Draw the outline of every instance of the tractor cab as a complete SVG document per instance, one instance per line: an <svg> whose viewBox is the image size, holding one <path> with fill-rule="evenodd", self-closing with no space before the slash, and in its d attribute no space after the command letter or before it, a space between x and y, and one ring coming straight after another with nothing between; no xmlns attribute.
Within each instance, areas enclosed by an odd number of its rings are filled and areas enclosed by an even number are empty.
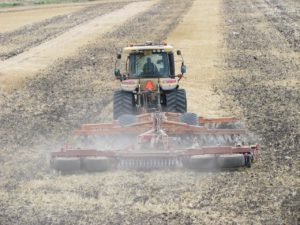
<svg viewBox="0 0 300 225"><path fill-rule="evenodd" d="M175 77L174 69L175 71L174 64L174 55L171 46L153 46L153 49L144 49L140 47L132 48L126 48L123 50L128 52L127 68L126 68L129 78L157 78L162 77L160 78Z"/></svg>
<svg viewBox="0 0 300 225"><path fill-rule="evenodd" d="M175 74L174 51L173 46L165 43L155 44L149 41L142 45L131 45L123 49L123 54L127 55L126 62L126 72L122 77L119 69L115 69L115 74L117 78L122 79L128 79L161 78L175 78ZM182 74L185 73L185 66L182 60L182 66L181 70ZM177 50L177 55L181 56L181 52ZM121 54L118 54L118 59L121 59Z"/></svg>

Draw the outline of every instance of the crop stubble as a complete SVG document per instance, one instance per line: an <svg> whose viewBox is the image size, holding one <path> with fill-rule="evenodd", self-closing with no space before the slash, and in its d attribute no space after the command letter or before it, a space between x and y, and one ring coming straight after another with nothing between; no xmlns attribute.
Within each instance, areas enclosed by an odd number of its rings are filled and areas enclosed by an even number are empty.
<svg viewBox="0 0 300 225"><path fill-rule="evenodd" d="M298 143L292 141L290 134L298 135L296 128L280 122L282 114L287 115L289 124L297 125L299 108L297 87L299 63L292 52L291 45L268 21L260 9L260 1L242 1L224 0L224 16L227 24L224 36L228 50L226 73L228 77L225 87L220 87L220 92L224 97L224 108L230 108L234 114L245 116L249 129L255 131L261 136L263 146L262 159L252 170L228 171L213 173L201 173L182 171L155 171L147 173L135 172L111 172L100 174L64 176L48 173L45 152L40 152L40 148L34 146L41 142L50 143L54 140L59 144L59 137L64 136L75 127L84 122L102 120L101 111L110 104L112 92L117 85L110 80L116 51L131 40L139 42L145 39L162 40L179 21L178 15L183 14L187 3L179 1L163 1L148 12L133 19L105 37L83 49L79 55L57 63L27 83L24 88L9 95L2 94L0 116L2 153L9 153L2 157L0 204L0 219L6 224L28 223L33 224L84 224L88 223L119 224L285 224L294 224L299 205L297 202L299 179L296 149ZM283 128L288 130L284 133L277 133ZM288 109L283 108L283 103L288 105ZM292 142L295 148L288 148ZM281 51L287 54L276 54ZM281 85L283 80L287 85Z"/></svg>

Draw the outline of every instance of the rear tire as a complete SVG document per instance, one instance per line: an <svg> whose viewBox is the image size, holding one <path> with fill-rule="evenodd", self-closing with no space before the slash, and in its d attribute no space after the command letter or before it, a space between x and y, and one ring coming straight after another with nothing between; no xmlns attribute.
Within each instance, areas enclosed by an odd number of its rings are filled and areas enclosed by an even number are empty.
<svg viewBox="0 0 300 225"><path fill-rule="evenodd" d="M113 117L114 119L118 119L121 115L128 114L133 114L134 112L135 105L134 102L134 97L133 93L129 92L121 91L116 91L114 92L113 107Z"/></svg>
<svg viewBox="0 0 300 225"><path fill-rule="evenodd" d="M185 113L187 110L187 108L186 93L184 89L177 89L165 94L166 98L166 105L165 109L166 112Z"/></svg>

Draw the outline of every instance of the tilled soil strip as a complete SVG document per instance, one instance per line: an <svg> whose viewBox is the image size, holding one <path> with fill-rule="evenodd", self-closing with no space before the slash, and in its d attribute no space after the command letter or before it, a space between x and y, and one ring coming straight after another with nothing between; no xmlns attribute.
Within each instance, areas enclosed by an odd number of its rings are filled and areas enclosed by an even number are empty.
<svg viewBox="0 0 300 225"><path fill-rule="evenodd" d="M0 13L15 12L21 12L35 10L42 10L52 8L63 8L71 6L74 7L82 7L94 5L101 3L123 2L135 1L137 0L101 0L89 1L85 1L77 0L79 1L74 2L76 1L61 1L56 3L46 2L45 3L47 4L35 4L34 0L33 2L32 0L31 4L29 0L29 4L23 6L11 7L6 7L0 8Z"/></svg>
<svg viewBox="0 0 300 225"><path fill-rule="evenodd" d="M22 52L49 40L56 37L66 31L78 25L112 11L122 7L126 4L126 2L119 3L113 2L115 3L105 3L89 6L81 10L76 12L58 16L30 25L25 26L22 28L12 32L4 33L0 33L0 60L4 60L22 53Z"/></svg>
<svg viewBox="0 0 300 225"><path fill-rule="evenodd" d="M220 109L220 96L214 94L213 87L219 82L223 80L224 73L219 65L223 61L222 54L223 49L221 45L222 41L222 32L220 10L221 0L211 0L209 4L202 0L195 0L192 9L184 18L183 22L168 36L168 40L181 50L183 54L186 65L187 63L188 72L183 78L180 83L181 88L186 89L188 101L188 111L202 116L215 117L226 116L226 113Z"/></svg>
<svg viewBox="0 0 300 225"><path fill-rule="evenodd" d="M154 1L146 1L142 2L137 2L129 4L120 9L95 18L73 28L59 36L35 47L19 55L2 62L0 62L0 79L1 83L0 88L6 86L9 88L11 85L16 86L16 82L22 82L25 77L33 76L40 70L45 68L59 58L65 58L72 55L82 46L89 42L93 42L96 38L110 31L115 27L119 25L121 21L125 21L130 18L146 10L156 2Z"/></svg>
<svg viewBox="0 0 300 225"><path fill-rule="evenodd" d="M37 23L60 15L69 14L80 10L88 6L78 6L68 5L70 6L60 7L56 8L52 7L40 9L24 10L2 13L0 8L0 31L3 35L3 33L12 32L22 28L25 26L34 25L32 24Z"/></svg>
<svg viewBox="0 0 300 225"><path fill-rule="evenodd" d="M261 224L296 224L300 221L299 214L300 203L299 199L300 185L300 158L299 154L300 144L300 64L299 56L296 52L299 48L293 32L281 32L281 28L293 18L297 20L293 12L286 11L288 20L282 19L281 12L287 9L278 9L280 1L248 0L239 1L233 0L224 0L224 9L227 28L225 33L226 43L229 51L226 57L227 65L227 81L221 89L224 97L232 101L229 108L240 117L245 119L249 129L258 134L261 138L260 160L256 168L257 190L248 189L247 194L251 197L260 195L260 200L256 202L258 208L253 210ZM298 28L291 23L286 29L293 27L296 33ZM266 204L264 215L261 214L261 207ZM228 106L227 100L224 105Z"/></svg>
<svg viewBox="0 0 300 225"><path fill-rule="evenodd" d="M256 2L261 6L259 6L262 11L266 17L275 27L286 39L289 43L292 49L293 49L297 52L300 52L300 2L295 0L265 0Z"/></svg>
<svg viewBox="0 0 300 225"><path fill-rule="evenodd" d="M227 0L225 5L227 14L227 36L226 40L230 50L227 60L228 64L228 80L226 88L226 93L233 97L234 101L241 108L244 115L248 120L249 127L259 133L267 147L272 149L269 153L273 152L274 148L280 150L277 156L279 161L296 155L300 146L300 119L299 115L300 107L299 103L300 94L299 90L300 84L300 61L289 42L283 34L277 30L277 25L272 23L270 24L264 14L261 5L265 1L245 1L241 7L241 3L234 3L230 0ZM245 13L240 12L244 9ZM240 5L241 9L237 10Z"/></svg>

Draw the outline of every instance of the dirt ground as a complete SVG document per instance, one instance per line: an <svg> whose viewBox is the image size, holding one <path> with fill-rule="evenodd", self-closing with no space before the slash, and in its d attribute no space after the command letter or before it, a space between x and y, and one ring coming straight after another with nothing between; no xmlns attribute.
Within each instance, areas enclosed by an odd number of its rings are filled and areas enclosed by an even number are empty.
<svg viewBox="0 0 300 225"><path fill-rule="evenodd" d="M1 13L0 16L0 22L1 32L7 32L12 31L26 25L35 23L46 19L51 17L74 12L81 9L84 6L78 5L80 6L71 6L52 8L40 9L34 9L21 11L9 11L5 13Z"/></svg>
<svg viewBox="0 0 300 225"><path fill-rule="evenodd" d="M222 19L220 10L222 2L219 0L212 0L208 5L206 1L195 1L193 7L188 14L186 14L182 22L168 37L168 41L180 49L182 49L183 55L188 67L188 73L182 82L182 86L187 89L189 102L188 106L188 110L203 116L226 116L226 113L220 109L220 96L214 94L213 87L217 85L218 82L222 80L222 70L217 66L221 63L223 50L222 43Z"/></svg>
<svg viewBox="0 0 300 225"><path fill-rule="evenodd" d="M110 31L111 27L116 27L122 22L124 22L137 14L142 12L156 2L152 2L137 2L129 4L123 8L113 11L114 9L122 7L126 4L118 3L110 3L106 4L94 5L87 10L80 12L80 16L85 18L88 13L88 21L81 24L76 20L76 27L64 27L67 22L73 23L73 16L70 21L56 22L62 24L62 26L57 26L58 33L65 29L69 29L57 37L56 38L54 33L52 39L43 43L39 43L44 41L45 33L47 33L47 27L43 27L36 32L35 38L42 37L39 38L40 42L33 43L38 46L31 46L32 37L28 37L28 43L25 47L24 34L24 32L20 33L19 37L23 39L21 43L17 42L19 44L24 45L24 49L31 48L21 54L19 53L0 63L0 77L1 87L7 90L19 87L18 84L23 83L22 80L32 76L36 75L38 71L42 70L59 58L65 58L74 54L81 47L87 43L95 41L96 38ZM90 18L93 13L96 15L101 15L94 18ZM55 29L53 23L51 23L47 26ZM8 41L10 45L13 41L10 37ZM134 9L141 8L138 12ZM48 34L47 38L51 38L49 34ZM18 51L21 47L18 46ZM110 13L106 12L114 11Z"/></svg>
<svg viewBox="0 0 300 225"><path fill-rule="evenodd" d="M299 150L300 130L300 92L299 72L300 62L299 47L300 3L295 0L209 0L182 1L176 0L144 1L98 2L75 11L44 19L38 18L31 26L16 27L7 32L0 32L0 78L9 82L0 84L0 223L5 225L16 224L250 224L289 225L299 224L300 198ZM261 147L259 160L251 169L203 172L179 170L164 170L147 172L129 171L112 171L104 173L61 175L49 170L49 153L60 146L73 129L85 122L111 121L111 102L113 90L119 85L112 78L116 52L129 42L141 43L146 40L167 40L182 51L188 70L186 78L182 80L182 86L187 89L189 110L205 116L235 115L241 118L249 130L257 135ZM31 69L28 64L18 76L12 76L3 69L5 64L14 66L5 67L12 71L18 70L17 64L34 59L26 56L36 49L50 44L55 49L60 49L60 39L74 30L81 29L99 18L114 16L129 6L127 17L116 23L112 19L112 26L79 43L69 43L77 48L58 58L44 51L41 61L42 67L26 74ZM139 6L134 11L130 6ZM10 64L14 60L19 63Z"/></svg>

